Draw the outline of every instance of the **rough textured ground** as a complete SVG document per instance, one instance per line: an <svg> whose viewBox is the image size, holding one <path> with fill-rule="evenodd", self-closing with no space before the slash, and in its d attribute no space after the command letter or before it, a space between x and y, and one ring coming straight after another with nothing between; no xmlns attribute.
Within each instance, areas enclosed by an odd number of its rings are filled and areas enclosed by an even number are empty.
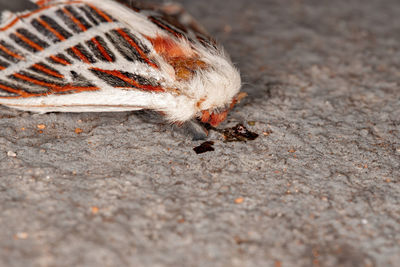
<svg viewBox="0 0 400 267"><path fill-rule="evenodd" d="M215 141L215 151L198 155L191 149L199 143L145 113L52 114L38 115L0 108L0 266L372 266L398 266L400 259L400 62L400 6L397 0L339 0L335 1L305 0L240 0L234 1L186 0L180 2L223 43L241 70L245 83L242 89L250 95L230 113L228 120L222 128L244 121L248 128L260 134L257 140L245 143L223 143L219 135L213 132L209 139ZM8 1L2 0L2 8Z"/></svg>

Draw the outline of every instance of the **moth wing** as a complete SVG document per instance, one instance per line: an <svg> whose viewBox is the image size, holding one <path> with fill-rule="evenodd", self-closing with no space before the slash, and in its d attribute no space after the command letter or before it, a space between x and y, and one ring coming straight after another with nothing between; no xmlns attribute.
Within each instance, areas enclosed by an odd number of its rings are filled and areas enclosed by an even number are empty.
<svg viewBox="0 0 400 267"><path fill-rule="evenodd" d="M206 30L190 13L185 10L181 4L173 2L169 2L161 4L149 3L132 0L118 0L116 1L123 4L138 12L146 13L149 17L154 19L154 23L158 24L161 27L171 27L173 32L192 40L198 40L207 45L215 46L216 42L209 34Z"/></svg>
<svg viewBox="0 0 400 267"><path fill-rule="evenodd" d="M7 14L8 19L0 24L0 104L22 109L41 112L56 111L101 111L105 109L110 110L135 110L145 108L149 105L145 94L154 93L161 93L165 91L160 84L161 75L156 62L149 58L151 50L144 37L133 32L105 11L85 2L73 4L67 2L37 1L39 9L16 15Z"/></svg>

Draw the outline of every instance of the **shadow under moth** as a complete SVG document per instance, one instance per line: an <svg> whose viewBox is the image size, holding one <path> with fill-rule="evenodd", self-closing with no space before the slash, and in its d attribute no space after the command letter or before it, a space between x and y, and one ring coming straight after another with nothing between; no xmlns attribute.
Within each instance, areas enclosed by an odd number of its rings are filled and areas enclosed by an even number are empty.
<svg viewBox="0 0 400 267"><path fill-rule="evenodd" d="M87 112L128 111L145 109L154 110L164 115L168 121L179 125L194 118L206 123L216 126L226 119L227 113L246 93L240 93L241 80L239 73L222 47L217 44L196 21L177 4L157 5L132 3L126 0L80 0L74 1L58 0L34 1L37 6L35 10L18 13L4 11L1 16L0 27L0 104L17 109L41 113L52 112Z"/></svg>

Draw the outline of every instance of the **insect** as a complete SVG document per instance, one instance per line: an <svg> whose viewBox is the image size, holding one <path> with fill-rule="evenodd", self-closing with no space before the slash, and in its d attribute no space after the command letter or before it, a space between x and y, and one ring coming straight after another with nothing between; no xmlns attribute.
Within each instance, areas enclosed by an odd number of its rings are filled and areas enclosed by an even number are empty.
<svg viewBox="0 0 400 267"><path fill-rule="evenodd" d="M226 117L228 112L245 94L240 92L241 81L239 73L223 49L186 13L175 6L163 6L132 4L128 1L99 0L48 0L35 1L38 6L36 10L15 14L8 12L3 14L0 27L0 104L17 109L41 113L52 112L84 112L125 111L147 109L158 111L164 115L168 121L179 124L194 118L215 126L222 122Z"/></svg>

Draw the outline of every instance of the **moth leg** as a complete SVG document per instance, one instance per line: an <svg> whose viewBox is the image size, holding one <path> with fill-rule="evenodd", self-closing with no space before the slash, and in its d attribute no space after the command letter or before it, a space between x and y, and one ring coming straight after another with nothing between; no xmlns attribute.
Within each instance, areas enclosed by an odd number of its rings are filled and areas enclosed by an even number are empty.
<svg viewBox="0 0 400 267"><path fill-rule="evenodd" d="M203 140L207 138L208 136L208 131L205 126L201 123L200 124L197 120L193 119L186 122L180 127L184 132L185 133L191 136L192 136L192 140Z"/></svg>

